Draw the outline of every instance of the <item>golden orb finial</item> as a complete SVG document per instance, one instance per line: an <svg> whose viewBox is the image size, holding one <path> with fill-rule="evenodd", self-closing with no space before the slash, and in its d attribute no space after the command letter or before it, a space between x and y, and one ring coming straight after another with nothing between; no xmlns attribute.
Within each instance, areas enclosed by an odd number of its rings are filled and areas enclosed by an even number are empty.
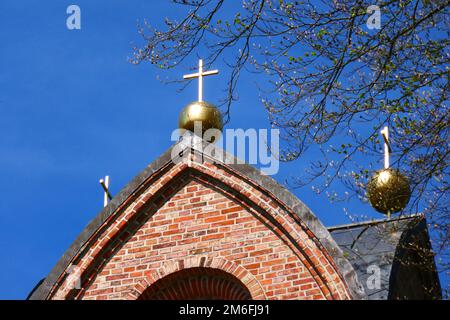
<svg viewBox="0 0 450 320"><path fill-rule="evenodd" d="M201 124L201 129L202 139L205 132L210 129L216 129L222 132L223 125L222 116L218 108L211 104L203 101L203 77L211 75L218 74L218 70L204 71L203 68L203 62L200 58L199 63L199 69L198 73L186 75L183 76L184 79L189 79L198 78L199 83L198 88L198 101L188 104L181 112L179 116L179 128L191 131L196 134L200 134L200 132L196 132L196 123ZM215 137L212 137L210 142L213 142Z"/></svg>
<svg viewBox="0 0 450 320"><path fill-rule="evenodd" d="M411 192L408 179L398 170L396 170L389 168L389 158L391 150L389 143L389 132L388 127L384 127L381 133L384 140L384 169L376 171L370 180L367 186L367 194L371 204L377 211L388 215L389 218L392 213L399 212L405 208L409 201L411 194Z"/></svg>
<svg viewBox="0 0 450 320"><path fill-rule="evenodd" d="M202 135L209 129L216 129L221 131L223 127L222 117L220 111L213 105L209 103L202 101L197 101L189 104L182 110L179 116L179 128L187 130L194 132L195 126L195 122L201 122L202 130Z"/></svg>
<svg viewBox="0 0 450 320"><path fill-rule="evenodd" d="M388 168L388 169L377 170L370 180L367 187L367 192L370 203L379 213L388 214L398 212L405 208L410 198L411 192L408 180L403 174L396 170Z"/></svg>

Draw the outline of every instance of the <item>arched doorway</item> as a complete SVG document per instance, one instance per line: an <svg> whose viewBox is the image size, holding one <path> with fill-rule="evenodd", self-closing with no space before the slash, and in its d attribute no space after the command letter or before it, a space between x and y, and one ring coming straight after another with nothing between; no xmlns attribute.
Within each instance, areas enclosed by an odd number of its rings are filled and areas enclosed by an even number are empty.
<svg viewBox="0 0 450 320"><path fill-rule="evenodd" d="M238 279L234 276L224 271L218 269L198 267L181 270L162 278L154 283L149 287L139 296L138 300L248 300L252 298L248 288Z"/></svg>

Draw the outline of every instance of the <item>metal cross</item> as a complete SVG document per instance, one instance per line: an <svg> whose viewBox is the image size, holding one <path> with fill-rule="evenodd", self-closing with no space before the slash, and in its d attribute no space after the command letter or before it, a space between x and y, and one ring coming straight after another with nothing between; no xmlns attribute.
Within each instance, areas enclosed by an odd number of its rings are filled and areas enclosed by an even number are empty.
<svg viewBox="0 0 450 320"><path fill-rule="evenodd" d="M381 132L382 137L383 135L384 143L384 168L387 169L388 169L390 165L390 161L389 157L390 157L391 150L389 142L389 129L386 125Z"/></svg>
<svg viewBox="0 0 450 320"><path fill-rule="evenodd" d="M110 181L109 176L105 176L105 179L100 179L99 183L100 183L104 191L104 206L105 208L108 204L108 200L110 200L112 199L112 195L110 194L109 189Z"/></svg>
<svg viewBox="0 0 450 320"><path fill-rule="evenodd" d="M203 77L206 76L218 74L219 72L218 70L204 71L203 70L203 61L201 58L199 61L199 72L197 73L185 75L182 77L185 79L190 79L197 78L199 79L198 92L198 101L202 102L203 100Z"/></svg>

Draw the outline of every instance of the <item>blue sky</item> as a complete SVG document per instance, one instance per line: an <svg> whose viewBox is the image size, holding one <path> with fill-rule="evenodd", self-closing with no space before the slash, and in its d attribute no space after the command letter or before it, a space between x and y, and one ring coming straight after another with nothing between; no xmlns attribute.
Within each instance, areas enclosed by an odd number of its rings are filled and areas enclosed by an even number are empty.
<svg viewBox="0 0 450 320"><path fill-rule="evenodd" d="M140 41L136 26L137 19L147 19L154 26L160 25L164 17L180 13L178 8L167 1L119 0L77 1L31 1L1 0L0 5L0 183L0 227L0 299L23 299L40 279L47 274L83 228L102 208L102 191L98 183L99 178L107 174L111 176L113 194L117 192L147 165L172 144L170 137L177 124L178 114L182 107L196 98L196 84L179 93L179 87L162 83L157 77L182 77L196 61L188 61L185 66L171 72L164 72L144 63L136 67L126 60L132 53L132 41ZM267 114L259 102L257 87L252 76L243 75L238 91L240 98L234 107L229 128L268 128ZM324 196L317 196L308 187L292 191L327 225L332 225L350 222L343 212L344 204L330 204ZM216 97L222 96L228 71L220 60L215 67L221 70L221 75L205 79L205 99L214 103ZM81 7L82 29L69 31L66 27L66 9L72 3ZM308 166L308 159L302 158L291 164L281 164L281 171L275 178L281 182L290 175L303 172ZM369 205L356 201L345 206L374 218L382 218Z"/></svg>

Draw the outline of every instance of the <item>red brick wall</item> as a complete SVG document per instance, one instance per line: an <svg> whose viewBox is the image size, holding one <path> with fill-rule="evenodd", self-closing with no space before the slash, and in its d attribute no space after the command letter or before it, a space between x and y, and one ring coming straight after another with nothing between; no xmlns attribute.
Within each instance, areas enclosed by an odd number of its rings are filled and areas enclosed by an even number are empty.
<svg viewBox="0 0 450 320"><path fill-rule="evenodd" d="M152 177L133 198L128 199L87 244L74 261L70 276L61 278L51 294L52 299L76 298L81 299L136 299L157 281L177 271L198 267L220 269L239 279L254 299L345 299L350 298L347 289L328 254L321 248L313 234L285 207L256 186L227 170L209 163L184 163L169 166ZM81 274L81 290L73 290L74 279Z"/></svg>

